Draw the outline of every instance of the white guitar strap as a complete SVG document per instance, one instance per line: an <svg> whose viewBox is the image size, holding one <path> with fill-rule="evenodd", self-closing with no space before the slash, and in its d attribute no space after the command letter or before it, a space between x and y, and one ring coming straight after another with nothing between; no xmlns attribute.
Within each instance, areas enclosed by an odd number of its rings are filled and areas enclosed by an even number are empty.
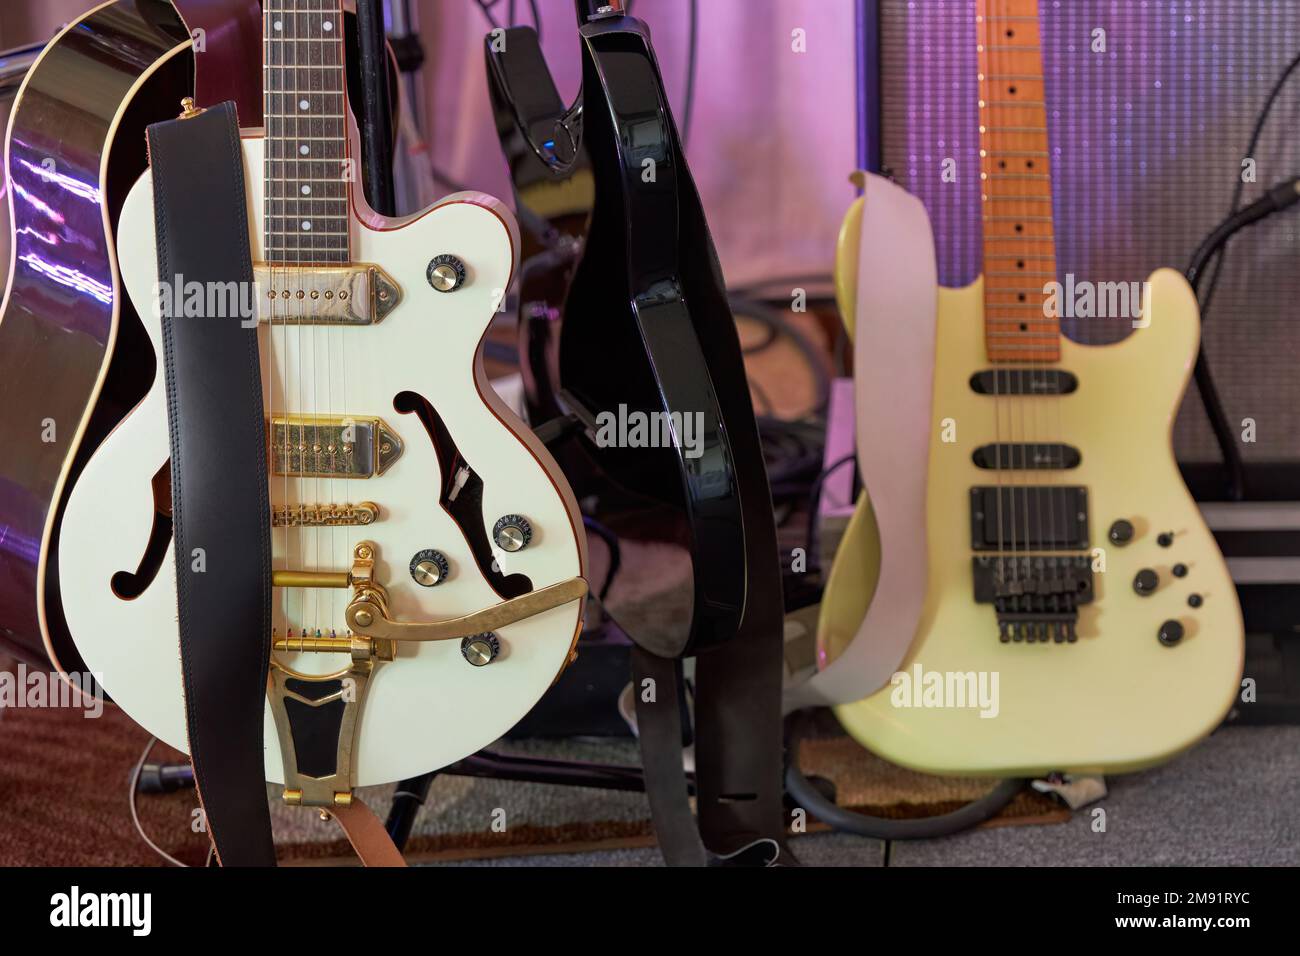
<svg viewBox="0 0 1300 956"><path fill-rule="evenodd" d="M908 651L919 622L927 587L926 492L932 420L933 375L938 288L933 236L926 209L918 199L883 177L867 174L860 237L854 341L855 397L857 459L863 484L870 498L879 532L882 560L873 598L854 639L838 658L801 685L786 690L786 710L854 702L885 686Z"/></svg>

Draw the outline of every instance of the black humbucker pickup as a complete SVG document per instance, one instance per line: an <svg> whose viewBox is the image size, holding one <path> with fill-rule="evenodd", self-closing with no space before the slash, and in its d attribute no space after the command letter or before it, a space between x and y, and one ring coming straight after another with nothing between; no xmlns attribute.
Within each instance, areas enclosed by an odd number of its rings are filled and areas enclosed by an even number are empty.
<svg viewBox="0 0 1300 956"><path fill-rule="evenodd" d="M1036 551L1087 550L1089 546L1087 489L1081 486L1034 486L1009 484L1004 486L976 486L971 489L971 511L972 549L976 551Z"/></svg>

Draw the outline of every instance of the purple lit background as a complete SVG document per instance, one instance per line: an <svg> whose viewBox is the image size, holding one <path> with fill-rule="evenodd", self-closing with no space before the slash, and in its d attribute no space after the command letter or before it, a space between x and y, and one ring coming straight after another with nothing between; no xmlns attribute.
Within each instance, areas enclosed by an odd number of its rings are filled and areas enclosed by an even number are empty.
<svg viewBox="0 0 1300 956"><path fill-rule="evenodd" d="M1042 0L1040 14L1052 163L1058 272L1096 281L1140 281L1160 265L1183 268L1200 240L1227 214L1253 124L1276 78L1300 49L1300 2L1266 0ZM925 201L935 227L941 284L960 287L976 278L981 268L974 0L887 0L882 4L883 142L885 164L902 184ZM1300 214L1294 209L1236 238L1205 331L1206 348L1232 423L1254 417L1259 439L1242 447L1248 460L1300 459L1300 228ZM1258 182L1245 186L1244 204L1281 179L1300 173L1300 69L1276 102L1255 153ZM1217 450L1193 388L1176 423L1176 448L1184 461L1218 460ZM1111 342L1129 332L1128 322L1077 320L1065 323L1067 335L1082 342ZM946 156L957 159L958 183L942 183L939 166ZM1091 53L1091 33L1097 26L1106 30L1107 53Z"/></svg>

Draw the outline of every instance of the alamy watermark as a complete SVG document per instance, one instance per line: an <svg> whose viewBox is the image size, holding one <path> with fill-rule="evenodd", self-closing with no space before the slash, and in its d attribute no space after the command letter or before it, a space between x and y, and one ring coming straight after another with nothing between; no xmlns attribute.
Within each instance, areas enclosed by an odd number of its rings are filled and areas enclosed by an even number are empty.
<svg viewBox="0 0 1300 956"><path fill-rule="evenodd" d="M166 318L239 318L247 328L257 325L258 286L256 282L202 282L195 280L186 281L183 274L177 274L168 281L156 281L153 291L156 315Z"/></svg>
<svg viewBox="0 0 1300 956"><path fill-rule="evenodd" d="M1149 320L1143 317L1143 306L1149 292L1149 282L1094 282L1079 279L1067 272L1064 283L1053 280L1044 285L1044 315L1050 318L1085 319L1093 318L1106 319L1130 318L1135 329L1149 325Z"/></svg>
<svg viewBox="0 0 1300 956"><path fill-rule="evenodd" d="M697 459L703 455L704 416L702 412L686 413L629 411L627 404L620 404L617 411L602 411L596 415L597 432L594 439L598 447L643 448L683 448L684 458Z"/></svg>
<svg viewBox="0 0 1300 956"><path fill-rule="evenodd" d="M0 671L0 710L26 708L82 708L84 718L97 718L103 714L104 703L99 676L88 673L70 673L65 675L41 670L29 671L25 664L19 662L16 671Z"/></svg>
<svg viewBox="0 0 1300 956"><path fill-rule="evenodd" d="M935 708L978 709L980 718L993 718L999 714L999 671L925 671L919 662L914 664L911 672L901 671L894 673L890 680L893 689L890 695L891 704L898 708Z"/></svg>

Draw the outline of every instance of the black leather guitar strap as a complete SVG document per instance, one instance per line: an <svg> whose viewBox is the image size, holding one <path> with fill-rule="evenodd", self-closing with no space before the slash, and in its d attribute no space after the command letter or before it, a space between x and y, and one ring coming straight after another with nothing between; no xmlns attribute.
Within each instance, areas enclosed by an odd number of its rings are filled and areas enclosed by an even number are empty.
<svg viewBox="0 0 1300 956"><path fill-rule="evenodd" d="M645 783L655 833L665 862L672 866L705 866L709 860L689 804L689 788L683 764L683 732L679 699L682 688L682 660L659 657L634 644L630 653L638 737Z"/></svg>
<svg viewBox="0 0 1300 956"><path fill-rule="evenodd" d="M239 315L192 315L177 307L190 299L174 294L172 313L162 316L171 452L171 478L180 640L190 753L208 832L222 866L275 866L264 770L263 726L271 637L270 527L264 417L256 324ZM182 289L197 281L205 288L254 289L238 119L229 101L192 118L159 123L148 128L160 282ZM204 302L229 298L203 295Z"/></svg>

